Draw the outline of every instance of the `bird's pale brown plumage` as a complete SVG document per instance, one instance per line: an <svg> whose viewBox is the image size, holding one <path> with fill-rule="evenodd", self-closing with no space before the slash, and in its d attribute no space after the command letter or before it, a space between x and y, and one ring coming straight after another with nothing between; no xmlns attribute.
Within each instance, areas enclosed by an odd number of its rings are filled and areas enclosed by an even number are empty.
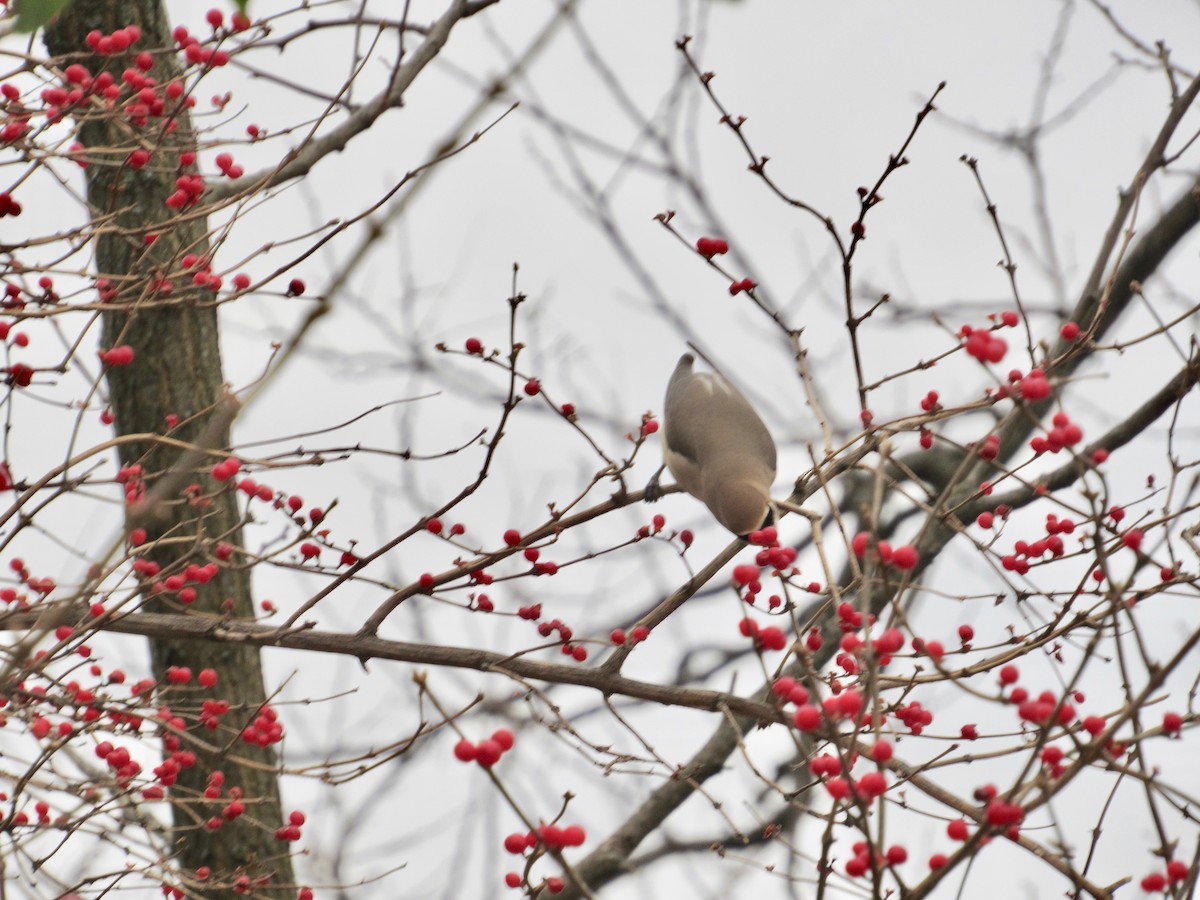
<svg viewBox="0 0 1200 900"><path fill-rule="evenodd" d="M694 356L683 354L668 384L665 402L663 435L665 464L681 487L706 505L721 525L741 537L763 526L770 510L770 490L776 474L776 449L768 429L748 401L730 382L718 374L693 372Z"/></svg>

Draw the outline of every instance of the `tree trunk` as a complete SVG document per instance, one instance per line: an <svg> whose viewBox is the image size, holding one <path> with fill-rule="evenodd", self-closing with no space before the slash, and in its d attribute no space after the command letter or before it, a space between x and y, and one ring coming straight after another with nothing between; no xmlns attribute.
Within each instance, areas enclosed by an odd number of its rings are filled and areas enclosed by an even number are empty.
<svg viewBox="0 0 1200 900"><path fill-rule="evenodd" d="M172 414L182 423L171 436L219 449L229 446L229 417L219 409L223 380L214 294L194 286L180 259L189 252L205 257L210 251L206 219L192 208L176 212L166 205L180 175L196 170L179 164L180 152L196 150L195 134L187 111L181 104L140 127L126 116L124 95L111 111L95 96L74 112L89 165L86 174L88 200L94 224L97 276L110 280L119 293L103 317L103 348L128 344L136 354L132 366L109 369L106 375L118 434L163 433ZM290 855L273 833L282 823L275 753L243 743L237 735L266 702L259 651L230 644L151 640L153 669L160 680L169 666L216 669L220 681L210 695L228 700L232 708L220 731L208 731L189 719L189 730L211 749L184 743L198 754L196 767L183 771L171 793L174 821L173 842L184 874L208 866L213 874L203 896L234 898L233 881L239 875L271 880L253 896L294 896ZM162 567L162 576L211 561L217 541L241 547L239 515L231 484L215 486L205 472L216 460L147 442L122 445L121 464L144 466L149 495L159 501L143 514L130 511L130 524L145 527L154 546L146 554ZM141 50L155 50L152 76L163 86L181 72L166 14L158 0L76 0L44 33L51 53L88 67L93 77L106 69L118 80ZM191 610L253 618L249 571L237 565L237 553L214 580L195 587L198 594ZM142 28L143 38L126 53L100 57L89 51L85 36L94 28L106 34L133 23ZM204 823L222 813L234 785L243 790L246 814L210 833ZM225 773L225 792L218 802L202 797L212 770ZM213 497L211 505L202 508L189 501L184 489L194 482ZM139 309L139 302L166 299L157 287L163 277L173 281L172 303ZM150 163L136 172L128 163L130 153L139 147L152 152ZM179 609L175 599L147 597L147 610ZM157 497L154 484L171 485L168 496ZM165 125L172 116L179 126L170 134ZM239 764L236 756L254 762L255 768Z"/></svg>

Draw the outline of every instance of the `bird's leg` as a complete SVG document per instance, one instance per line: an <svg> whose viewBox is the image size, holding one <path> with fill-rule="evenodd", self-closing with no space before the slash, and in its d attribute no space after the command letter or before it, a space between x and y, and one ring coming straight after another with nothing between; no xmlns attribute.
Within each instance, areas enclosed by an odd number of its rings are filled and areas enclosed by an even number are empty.
<svg viewBox="0 0 1200 900"><path fill-rule="evenodd" d="M664 464L656 471L647 484L644 490L644 500L648 502L655 502L663 496L663 491L660 485L660 478L666 466Z"/></svg>

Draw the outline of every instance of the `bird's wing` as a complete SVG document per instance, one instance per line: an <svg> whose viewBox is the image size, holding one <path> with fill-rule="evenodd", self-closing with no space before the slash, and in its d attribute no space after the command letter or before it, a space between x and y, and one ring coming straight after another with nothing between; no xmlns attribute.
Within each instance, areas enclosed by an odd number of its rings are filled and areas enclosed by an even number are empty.
<svg viewBox="0 0 1200 900"><path fill-rule="evenodd" d="M774 473L776 466L776 449L766 425L743 395L723 377L712 373L688 373L685 379L673 380L668 392L665 412L666 424L666 440L670 450L693 462L706 465L728 455L749 456Z"/></svg>

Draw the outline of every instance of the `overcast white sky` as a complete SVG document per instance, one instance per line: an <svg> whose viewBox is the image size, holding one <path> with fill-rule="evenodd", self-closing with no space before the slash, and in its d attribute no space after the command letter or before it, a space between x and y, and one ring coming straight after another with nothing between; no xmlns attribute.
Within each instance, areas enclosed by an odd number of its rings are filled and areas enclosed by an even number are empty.
<svg viewBox="0 0 1200 900"><path fill-rule="evenodd" d="M1128 185L1168 108L1166 80L1089 2L632 2L584 0L521 77L465 127L467 135L489 124L514 100L522 104L478 142L416 183L418 193L337 296L300 355L236 425L240 442L297 435L407 397L330 436L283 441L269 450L358 444L439 454L495 422L503 373L432 348L471 337L505 348L513 263L520 263L522 365L560 402L573 402L593 437L618 458L645 411L660 410L665 380L691 337L757 402L781 446L780 492L807 468L805 442L820 441L788 348L767 320L653 220L669 208L683 236L722 235L734 246L729 267L758 281L766 298L804 328L817 386L836 426L854 429L857 413L839 293L840 269L820 224L771 197L691 77L673 43L684 33L725 106L747 118L745 133L781 187L832 217L844 235L857 212L856 187L873 184L939 81L947 85L873 214L855 267L858 298L866 305L887 291L895 301L862 332L869 379L946 350L957 327L1013 306L994 230L962 154L976 157L1018 262L1018 280L1038 334L1053 335L1084 280L1121 188ZM334 792L300 777L287 782L289 805L311 810L306 869L314 882L372 880L353 897L499 897L509 864L496 836L518 828L480 772L451 762L449 740ZM306 232L359 213L430 153L553 17L558 3L506 1L456 28L443 56L376 127L236 223L216 262L230 267L270 242L278 246L244 268L263 275L312 244ZM323 705L284 707L292 766L402 738L417 725L409 667L266 654L285 701L353 692ZM335 538L374 547L453 495L479 469L479 450L425 463L367 454L320 468L282 469L262 479L317 506L339 501L329 523ZM454 516L478 542L493 546L505 527L529 528L580 491L598 463L564 424L524 403L510 423L494 478ZM631 621L689 574L668 549L648 544L536 583L520 580L494 591L506 609L539 600L581 632L599 635ZM518 735L526 764L508 767L511 789L543 816L565 790L577 794L568 818L589 828L589 850L656 781L624 774L605 779L566 743L530 727ZM665 864L602 891L602 897L793 897L780 874L700 856L689 866ZM226 377L237 388L253 381L307 308L307 300L251 299L224 310ZM1179 365L1153 341L1100 371L1086 368L1071 413L1097 431ZM319 111L320 104L233 66L214 75L201 96L234 91L217 134L237 141L251 122L275 133ZM628 675L669 678L683 648L700 648L698 667L732 644L739 611L729 596L694 600L666 625L662 653L634 655ZM1200 69L1200 5L1192 0L1115 0L1112 14L1143 44L1164 40L1184 69ZM655 509L627 509L573 535L555 559L612 544L660 511L672 527L697 529L696 568L727 541L694 499L672 495ZM385 636L503 649L530 643L525 624L405 609L386 626ZM286 54L260 53L252 64L327 94L338 90L351 64L341 31L300 40ZM1060 897L1067 886L1021 854L995 847L972 867L962 897ZM979 395L985 383L976 367L958 360L879 391L872 404L880 418L911 411L931 387L957 402ZM1153 839L1131 801L1129 817L1110 818L1096 881L1150 871ZM650 709L632 717L663 759L682 763L713 724L700 714ZM1027 161L995 138L1030 127L1057 28L1063 39L1042 105L1046 216L1040 223ZM408 543L378 566L377 577L400 584L452 564L453 551L433 539ZM384 594L357 584L340 590L313 613L325 628L353 630ZM290 271L321 295L362 237L354 228ZM632 742L585 692L553 695L591 740ZM743 770L710 785L740 827L753 828L757 786ZM642 122L669 133L678 162L701 187L709 208L649 167L664 164ZM323 581L270 570L259 577L260 596L291 610ZM1175 253L1162 303L1195 302L1196 239ZM1195 177L1195 152L1145 193L1141 215L1146 222ZM451 703L482 686L496 702L513 694L511 683L436 672L431 683ZM667 827L678 838L721 834L723 817L694 800ZM1112 475L1131 491L1164 465L1161 436ZM946 841L936 822L913 818L908 842L915 873ZM1000 633L1011 614L974 610L943 621L944 609L923 623L948 641L961 620ZM959 550L933 576L964 594L984 571ZM978 712L944 693L936 734L952 735ZM231 149L249 172L272 161L293 138ZM53 223L55 212L27 204L28 216L0 223L0 238ZM396 50L385 43L356 89L359 100L379 85ZM202 31L203 3L172 3L176 19ZM630 479L639 488L658 465L658 446L649 446ZM1065 819L1093 821L1083 782ZM247 534L251 544L276 540L281 525L272 519ZM749 745L769 766L780 750L756 734ZM482 735L504 719L484 716L464 726ZM334 3L312 16L348 15L358 4ZM417 2L412 19L427 19L441 4ZM967 788L979 780L967 770L946 780ZM253 0L253 15L288 6ZM1194 112L1178 134L1190 136L1200 125ZM36 450L14 451L31 472ZM1169 610L1164 627L1189 620ZM598 204L612 232L596 226ZM957 896L953 878L937 896ZM1180 834L1190 855L1196 833Z"/></svg>

